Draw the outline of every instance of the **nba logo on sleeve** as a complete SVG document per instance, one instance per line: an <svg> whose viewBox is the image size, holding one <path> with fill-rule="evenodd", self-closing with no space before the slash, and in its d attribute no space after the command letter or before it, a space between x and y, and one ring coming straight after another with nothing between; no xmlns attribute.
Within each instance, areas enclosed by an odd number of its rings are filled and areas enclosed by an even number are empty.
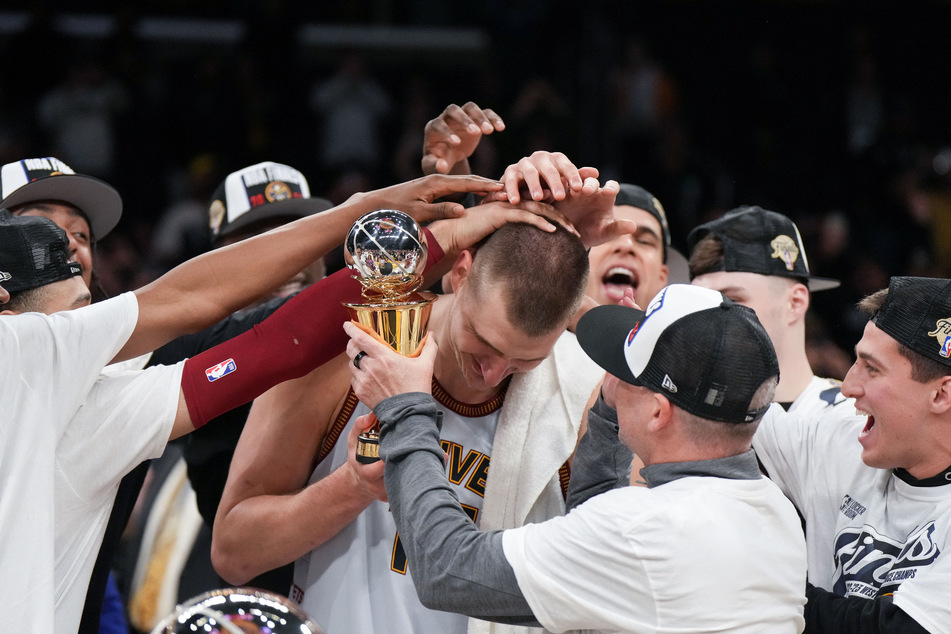
<svg viewBox="0 0 951 634"><path fill-rule="evenodd" d="M230 358L205 370L205 372L209 382L213 382L227 375L236 371L236 365L233 359Z"/></svg>

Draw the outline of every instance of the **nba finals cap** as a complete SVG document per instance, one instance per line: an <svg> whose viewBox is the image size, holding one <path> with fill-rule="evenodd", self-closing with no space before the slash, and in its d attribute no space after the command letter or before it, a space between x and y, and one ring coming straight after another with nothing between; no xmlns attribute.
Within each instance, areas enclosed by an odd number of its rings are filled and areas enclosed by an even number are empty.
<svg viewBox="0 0 951 634"><path fill-rule="evenodd" d="M876 326L901 344L928 358L951 367L951 279L912 277L892 277L884 304L871 320Z"/></svg>
<svg viewBox="0 0 951 634"><path fill-rule="evenodd" d="M618 305L604 305L593 308L580 319L576 329L579 343L588 356L609 373L630 384L641 386L660 394L687 412L708 420L736 423L753 422L764 414L769 405L753 410L750 403L764 382L779 375L778 362L769 337L751 309L736 304L717 291L691 285L673 284L660 291L645 311Z"/></svg>
<svg viewBox="0 0 951 634"><path fill-rule="evenodd" d="M53 157L26 159L4 165L0 170L0 206L9 209L29 202L48 201L62 201L79 209L88 219L94 240L100 240L119 223L123 207L121 198L117 190L110 185L94 177L75 173L68 165Z"/></svg>
<svg viewBox="0 0 951 634"><path fill-rule="evenodd" d="M691 254L699 241L708 236L719 238L723 248L723 258L713 271L745 272L799 279L806 283L810 291L818 291L839 287L840 280L811 276L805 251L798 228L792 220L781 214L763 209L757 206L747 206L732 210L719 219L700 225L692 230L688 236L688 247Z"/></svg>
<svg viewBox="0 0 951 634"><path fill-rule="evenodd" d="M69 244L65 231L47 218L39 216L15 216L5 209L0 209L0 285L10 293L36 288L81 274L82 270L79 264L70 260Z"/></svg>
<svg viewBox="0 0 951 634"><path fill-rule="evenodd" d="M668 277L669 283L689 283L689 274L687 260L680 252L671 245L671 236L665 211L659 200L649 192L640 186L626 183L622 183L615 200L615 206L632 206L649 212L660 224L662 231L662 238L665 249L665 256L664 261L668 268Z"/></svg>
<svg viewBox="0 0 951 634"><path fill-rule="evenodd" d="M228 175L213 194L209 209L209 223L213 242L262 220L276 218L296 219L327 210L333 206L331 202L323 198L312 198L307 180L301 172L290 166L273 162L264 162L238 170Z"/></svg>

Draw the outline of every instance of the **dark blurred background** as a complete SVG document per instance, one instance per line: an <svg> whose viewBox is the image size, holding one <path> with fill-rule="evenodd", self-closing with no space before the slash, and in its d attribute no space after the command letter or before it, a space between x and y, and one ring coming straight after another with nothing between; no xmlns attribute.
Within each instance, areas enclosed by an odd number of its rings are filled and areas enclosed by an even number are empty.
<svg viewBox="0 0 951 634"><path fill-rule="evenodd" d="M790 215L800 224L814 273L842 278L844 288L815 295L810 337L818 360L834 376L865 323L851 310L855 299L884 286L893 274L951 276L951 100L948 82L951 1L911 0L903 2L755 1L492 0L476 3L423 0L356 0L340 2L146 0L134 3L92 2L26 2L0 10L0 162L51 155L115 185L126 201L123 222L99 246L99 272L109 293L134 288L205 247L206 206L213 187L230 171L266 159L292 164L308 175L313 193L340 202L351 193L418 176L423 125L450 103L474 102L497 110L509 127L485 140L473 160L474 171L496 178L507 164L537 149L558 150L607 177L641 184L658 196L668 211L678 247L692 226L741 204L756 204Z"/></svg>

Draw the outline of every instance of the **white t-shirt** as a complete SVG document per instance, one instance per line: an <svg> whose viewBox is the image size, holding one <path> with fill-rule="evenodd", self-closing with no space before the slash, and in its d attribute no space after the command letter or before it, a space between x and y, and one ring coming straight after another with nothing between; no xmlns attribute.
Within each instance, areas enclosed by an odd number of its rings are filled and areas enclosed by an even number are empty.
<svg viewBox="0 0 951 634"><path fill-rule="evenodd" d="M162 456L175 420L181 387L183 362L170 366L157 366L142 370L101 376L72 420L57 445L54 487L55 551L55 631L63 634L74 633L79 625L89 582L121 478L142 461Z"/></svg>
<svg viewBox="0 0 951 634"><path fill-rule="evenodd" d="M57 446L64 431L96 381L102 369L119 351L131 335L138 317L138 307L134 294L126 293L110 300L79 309L47 316L36 313L0 317L0 488L0 587L8 614L17 615L22 631L53 632L54 578L54 475Z"/></svg>
<svg viewBox="0 0 951 634"><path fill-rule="evenodd" d="M808 385L795 400L789 408L789 413L804 417L811 416L830 421L852 421L857 420L854 405L854 399L845 397L841 392L841 382L831 379L814 376Z"/></svg>
<svg viewBox="0 0 951 634"><path fill-rule="evenodd" d="M892 471L872 468L863 463L858 435L865 424L865 417L837 425L822 424L821 420L787 414L775 406L766 414L754 438L754 448L772 477L805 516L810 582L839 595L870 598L894 592L894 603L929 631L947 631L951 618L951 606L947 588L951 586L951 555L939 556L951 549L951 483L940 486L914 486L896 477Z"/></svg>
<svg viewBox="0 0 951 634"><path fill-rule="evenodd" d="M539 622L554 633L579 628L609 632L747 632L751 634L801 632L804 626L806 552L799 519L790 503L769 479L735 480L712 477L684 477L653 488L625 487L591 498L566 516L504 532L504 551L523 593Z"/></svg>

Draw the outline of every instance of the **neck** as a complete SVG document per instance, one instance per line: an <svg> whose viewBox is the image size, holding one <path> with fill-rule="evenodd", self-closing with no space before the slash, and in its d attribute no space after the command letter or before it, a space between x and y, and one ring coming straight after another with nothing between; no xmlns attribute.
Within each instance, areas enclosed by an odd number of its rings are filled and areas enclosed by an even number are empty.
<svg viewBox="0 0 951 634"><path fill-rule="evenodd" d="M451 293L440 297L434 304L429 323L428 330L439 346L434 365L434 375L444 390L457 401L468 404L479 404L494 398L502 389L502 385L482 390L474 389L466 382L460 371L455 349L449 335L451 308L455 298Z"/></svg>
<svg viewBox="0 0 951 634"><path fill-rule="evenodd" d="M777 386L774 399L777 402L792 402L804 391L814 376L814 374L806 356L804 337L792 337L793 341L774 342L780 370L780 380Z"/></svg>

